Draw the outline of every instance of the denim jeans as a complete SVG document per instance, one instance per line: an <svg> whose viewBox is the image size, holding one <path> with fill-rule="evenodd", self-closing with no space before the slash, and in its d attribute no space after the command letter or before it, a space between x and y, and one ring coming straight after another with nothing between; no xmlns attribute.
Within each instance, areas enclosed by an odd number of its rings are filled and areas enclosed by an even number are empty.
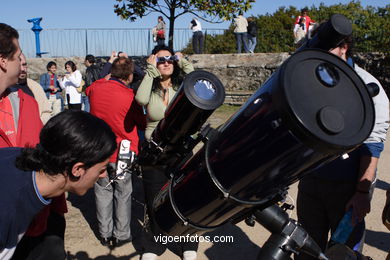
<svg viewBox="0 0 390 260"><path fill-rule="evenodd" d="M253 53L255 49L257 43L257 39L256 36L253 36L249 34L247 35L248 41L248 45L249 51Z"/></svg>
<svg viewBox="0 0 390 260"><path fill-rule="evenodd" d="M236 39L237 49L237 53L241 53L242 46L242 42L244 46L244 50L247 54L249 51L249 49L247 43L247 32L244 32L240 33L235 33Z"/></svg>
<svg viewBox="0 0 390 260"><path fill-rule="evenodd" d="M82 95L82 98L83 110L87 112L90 112L90 107L89 100L88 96Z"/></svg>

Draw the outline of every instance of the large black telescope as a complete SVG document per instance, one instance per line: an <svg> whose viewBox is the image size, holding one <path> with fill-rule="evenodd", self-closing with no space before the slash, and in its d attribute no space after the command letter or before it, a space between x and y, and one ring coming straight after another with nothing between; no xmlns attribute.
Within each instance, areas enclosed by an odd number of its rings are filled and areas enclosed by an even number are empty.
<svg viewBox="0 0 390 260"><path fill-rule="evenodd" d="M170 235L178 235L199 233L233 220L240 214L251 208L263 206L285 192L286 188L320 165L334 159L344 153L351 151L363 142L371 132L374 121L374 109L371 97L363 81L347 63L333 55L321 50L305 50L292 55L272 76L241 108L238 112L234 115L211 136L203 148L188 161L176 174L170 185L166 186L155 200L155 209L156 220L162 230Z"/></svg>
<svg viewBox="0 0 390 260"><path fill-rule="evenodd" d="M173 123L162 122L152 135L159 145L154 144L156 154L149 146L145 153L154 155L144 162L148 164L162 164L165 154L180 154L185 150L185 156L174 155L174 163L167 162L167 174L173 177L155 198L153 208L155 220L161 231L170 235L200 234L230 222L234 223L252 215L273 234L258 259L288 259L292 251L301 250L323 259L318 248L299 225L286 217L275 204L284 197L289 186L316 168L359 146L371 133L375 119L373 102L368 89L352 67L336 56L327 51L336 47L352 32L351 24L343 15L333 15L327 24L322 25L318 33L280 66L276 72L249 99L228 121L217 129L204 128L195 139L204 141L204 146L190 158L188 148L180 150L180 146L194 147L185 139L199 129L200 119L194 122L195 127L186 127L186 130L180 131L183 119L175 121L180 115L179 111L170 110L166 120ZM190 117L187 109L186 118ZM196 108L194 114L200 113ZM172 114L174 118L167 119Z"/></svg>

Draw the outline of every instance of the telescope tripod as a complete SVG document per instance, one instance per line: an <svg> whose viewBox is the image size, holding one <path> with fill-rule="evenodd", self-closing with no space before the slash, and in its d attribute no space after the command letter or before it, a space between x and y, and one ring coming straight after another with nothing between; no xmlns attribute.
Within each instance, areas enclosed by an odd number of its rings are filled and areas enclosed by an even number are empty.
<svg viewBox="0 0 390 260"><path fill-rule="evenodd" d="M297 221L290 219L287 213L280 207L274 204L262 210L256 209L253 211L252 216L245 221L249 226L254 226L254 220L271 232L271 235L264 245L263 245L257 258L259 260L291 260L291 254L305 253L322 260L326 260L328 259L322 252L320 248L312 238L308 234Z"/></svg>

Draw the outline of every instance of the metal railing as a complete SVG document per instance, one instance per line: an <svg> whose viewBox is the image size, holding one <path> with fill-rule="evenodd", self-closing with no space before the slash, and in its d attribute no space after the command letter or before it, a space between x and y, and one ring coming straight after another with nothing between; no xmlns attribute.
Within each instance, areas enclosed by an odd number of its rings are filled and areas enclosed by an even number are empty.
<svg viewBox="0 0 390 260"><path fill-rule="evenodd" d="M42 57L60 57L83 56L87 54L92 54L96 56L109 56L113 50L126 52L131 56L138 56L149 55L156 44L153 40L153 37L150 29L45 29L40 33L41 47L41 52L49 52ZM19 39L21 47L27 57L35 57L35 37L33 32L29 29L18 29L20 35ZM191 30L187 29L177 28L174 32L174 50L181 50L187 46L191 40L192 34ZM204 33L210 35L221 34L226 30L222 29L206 29ZM165 35L168 38L168 30ZM166 38L166 44L169 42Z"/></svg>

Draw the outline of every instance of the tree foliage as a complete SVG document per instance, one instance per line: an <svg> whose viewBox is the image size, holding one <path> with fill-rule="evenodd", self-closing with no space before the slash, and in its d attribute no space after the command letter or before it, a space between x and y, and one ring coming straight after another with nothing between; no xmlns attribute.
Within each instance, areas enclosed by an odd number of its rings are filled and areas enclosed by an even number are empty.
<svg viewBox="0 0 390 260"><path fill-rule="evenodd" d="M370 52L374 51L390 53L390 4L384 7L376 7L368 6L364 8L359 1L352 1L346 4L339 4L327 6L323 2L317 7L315 6L309 7L309 16L317 22L320 22L327 19L333 14L337 13L345 15L353 23L353 32L355 40L355 51L362 52ZM260 15L255 18L258 29L257 45L254 52L289 52L295 50L293 35L293 26L296 17L300 14L300 10L292 6L287 7L281 7L275 12L271 14ZM232 53L236 52L236 47L232 25L230 28L220 35L212 36L208 35L206 38L206 53ZM190 44L184 51L191 53Z"/></svg>
<svg viewBox="0 0 390 260"><path fill-rule="evenodd" d="M141 18L150 14L151 13L159 13L164 16L169 20L169 46L173 48L173 41L175 21L177 18L185 14L192 14L206 21L213 22L220 22L224 20L230 20L234 14L236 14L240 11L246 11L251 8L251 4L255 0L176 0L145 0L141 1L137 0L116 0L117 3L114 6L114 12L123 19L134 21L138 18Z"/></svg>

